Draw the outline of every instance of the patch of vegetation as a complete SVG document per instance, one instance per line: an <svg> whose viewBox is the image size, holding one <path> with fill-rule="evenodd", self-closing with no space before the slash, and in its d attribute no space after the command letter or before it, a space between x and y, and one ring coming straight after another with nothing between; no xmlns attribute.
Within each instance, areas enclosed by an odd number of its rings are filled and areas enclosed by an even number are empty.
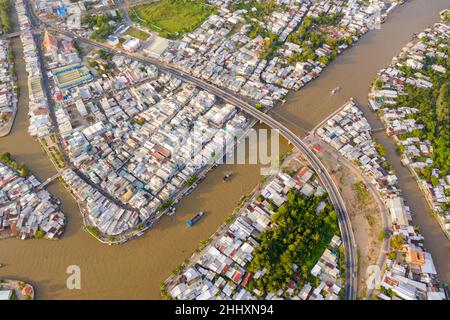
<svg viewBox="0 0 450 320"><path fill-rule="evenodd" d="M167 284L164 282L162 282L160 286L160 293L163 300L172 300L171 296L168 294L167 289Z"/></svg>
<svg viewBox="0 0 450 320"><path fill-rule="evenodd" d="M113 17L108 14L101 14L97 15L88 16L84 18L83 24L86 24L89 28L93 30L92 35L91 33L90 38L94 40L103 42L114 32L115 28L115 23L121 19L121 16Z"/></svg>
<svg viewBox="0 0 450 320"><path fill-rule="evenodd" d="M359 203L363 205L367 205L369 203L370 199L370 195L368 190L362 181L358 181L360 182L356 182L353 186L353 189L356 193L357 199Z"/></svg>
<svg viewBox="0 0 450 320"><path fill-rule="evenodd" d="M405 243L405 241L402 236L402 235L399 234L392 236L390 244L392 248L397 250L401 248Z"/></svg>
<svg viewBox="0 0 450 320"><path fill-rule="evenodd" d="M13 290L11 295L10 300L16 301L17 300L18 300L17 294L16 294L15 290Z"/></svg>
<svg viewBox="0 0 450 320"><path fill-rule="evenodd" d="M345 253L345 249L344 245L341 245L339 248L339 269L341 272L341 276L344 277L345 277L346 264ZM343 278L343 282L344 282L345 282L345 278Z"/></svg>
<svg viewBox="0 0 450 320"><path fill-rule="evenodd" d="M38 239L39 239L44 237L45 233L43 230L37 230L35 233L35 238Z"/></svg>
<svg viewBox="0 0 450 320"><path fill-rule="evenodd" d="M377 219L376 221L376 218L370 215L365 215L365 217L370 227L374 227L376 223Z"/></svg>
<svg viewBox="0 0 450 320"><path fill-rule="evenodd" d="M8 166L19 173L21 177L27 177L30 173L30 171L28 167L23 163L19 164L12 158L10 153L6 152L0 154L0 162L1 162Z"/></svg>
<svg viewBox="0 0 450 320"><path fill-rule="evenodd" d="M101 233L98 227L94 226L89 226L89 225L84 228L88 231L88 232L92 234L96 237L99 238L101 234Z"/></svg>
<svg viewBox="0 0 450 320"><path fill-rule="evenodd" d="M326 200L326 196L318 197L304 197L296 191L289 191L285 205L281 205L271 219L273 227L262 233L259 238L261 245L253 252L254 258L247 269L252 272L267 269L266 276L253 280L248 290L259 289L264 297L269 291L274 293L281 289L285 289L288 282L296 276L301 277L305 282L308 278L310 270L318 260L333 236L339 233L337 221L337 214L330 203L319 213L315 211L320 202ZM294 263L300 267L297 275L293 268Z"/></svg>
<svg viewBox="0 0 450 320"><path fill-rule="evenodd" d="M192 31L200 25L209 16L217 11L215 7L206 3L206 1L198 0L161 0L161 1L145 4L137 5L130 9L130 16L133 21L141 24L159 33L160 36L171 39L175 39L180 37L184 34Z"/></svg>
<svg viewBox="0 0 450 320"><path fill-rule="evenodd" d="M338 55L337 49L339 45L346 44L350 45L353 41L351 37L343 39L335 39L330 36L331 32L327 32L329 27L336 26L343 16L342 13L328 15L326 14L321 14L317 17L310 16L305 18L299 29L288 37L288 41L300 45L302 49L302 52L294 54L288 58L288 63L293 64L297 62L304 62L308 60L315 60L319 58L315 55L315 50L326 44L332 48L332 52L328 56L322 57L318 60L322 63L327 64Z"/></svg>
<svg viewBox="0 0 450 320"><path fill-rule="evenodd" d="M59 168L61 169L65 167L66 165L65 161L63 156L57 147L53 146L52 146L48 148L48 152L49 151L51 157L58 167Z"/></svg>
<svg viewBox="0 0 450 320"><path fill-rule="evenodd" d="M169 199L166 200L160 205L158 209L160 212L164 211L170 207L173 203L173 200Z"/></svg>
<svg viewBox="0 0 450 320"><path fill-rule="evenodd" d="M397 258L397 253L395 252L391 252L388 254L388 258L391 260L396 260Z"/></svg>
<svg viewBox="0 0 450 320"><path fill-rule="evenodd" d="M236 217L236 216L237 215L233 214L229 216L224 220L224 224L226 224L226 225L232 222Z"/></svg>
<svg viewBox="0 0 450 320"><path fill-rule="evenodd" d="M145 226L143 222L139 223L135 228L135 231L139 231L143 230Z"/></svg>
<svg viewBox="0 0 450 320"><path fill-rule="evenodd" d="M380 156L381 157L385 157L387 152L385 147L381 144L376 144L376 149L378 153Z"/></svg>
<svg viewBox="0 0 450 320"><path fill-rule="evenodd" d="M148 33L139 29L134 27L130 27L127 31L126 35L127 34L135 38L142 40L147 40L150 36Z"/></svg>
<svg viewBox="0 0 450 320"><path fill-rule="evenodd" d="M1 29L5 32L9 32L11 27L10 18L10 13L11 5L10 0L0 0L0 25Z"/></svg>
<svg viewBox="0 0 450 320"><path fill-rule="evenodd" d="M381 82L380 78L377 77L377 78L374 83L374 86L376 90L381 90L382 88L382 80Z"/></svg>
<svg viewBox="0 0 450 320"><path fill-rule="evenodd" d="M279 42L278 36L276 34L270 33L265 41L263 48L259 53L259 55L260 59L271 60L277 52L279 47L283 44L280 40Z"/></svg>
<svg viewBox="0 0 450 320"><path fill-rule="evenodd" d="M185 187L189 187L193 185L198 179L198 176L194 175L192 175L192 177L191 175L185 183Z"/></svg>

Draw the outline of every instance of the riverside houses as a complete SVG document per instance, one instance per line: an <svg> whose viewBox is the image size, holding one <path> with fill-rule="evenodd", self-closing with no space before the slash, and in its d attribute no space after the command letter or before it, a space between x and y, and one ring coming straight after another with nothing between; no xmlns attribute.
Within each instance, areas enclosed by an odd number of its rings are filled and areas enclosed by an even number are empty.
<svg viewBox="0 0 450 320"><path fill-rule="evenodd" d="M232 143L237 135L251 124L251 119L232 105L221 103L214 95L183 82L169 74L162 73L154 66L148 66L117 55L104 56L102 52L94 51L87 58L89 69L93 74L91 81L81 81L70 86L59 86L57 81L54 91L55 114L59 131L64 141L64 151L77 170L67 169L63 174L63 178L82 207L85 223L99 232L100 236L119 241L139 233L144 224L149 227L163 214L169 201L183 195L188 180L199 175L221 157L226 145ZM65 41L48 35L49 53L53 44ZM57 55L49 54L50 63L62 63ZM81 179L77 171L82 174Z"/></svg>
<svg viewBox="0 0 450 320"><path fill-rule="evenodd" d="M26 177L21 177L17 172L0 162L0 238L17 237L21 239L25 239L37 237L43 237L49 239L57 238L61 236L65 227L65 215L60 211L59 202L51 194L41 187L41 184L33 174Z"/></svg>
<svg viewBox="0 0 450 320"><path fill-rule="evenodd" d="M160 58L164 61L175 64L184 71L256 101L265 107L272 107L286 96L289 89L297 90L319 75L331 59L329 56L339 54L355 42L375 24L383 21L385 16L398 2L367 1L319 0L321 1L278 0L265 16L259 8L241 9L231 1L211 0L207 2L218 6L218 14L212 15L195 30L177 41L172 41ZM305 49L300 46L294 35L304 24L305 19L312 19L322 16L333 16L340 17L329 25L317 24L316 28L324 32L332 46L325 44L314 49L310 57L303 59L298 58Z"/></svg>
<svg viewBox="0 0 450 320"><path fill-rule="evenodd" d="M1 68L0 73L0 132L11 125L17 109L17 101L15 77L13 61L11 60L13 53L8 40L0 39L0 64Z"/></svg>
<svg viewBox="0 0 450 320"><path fill-rule="evenodd" d="M253 274L247 269L253 258L253 251L260 245L259 234L272 227L271 216L275 214L271 207L270 202L278 206L286 202L288 190L295 189L305 196L315 195L320 196L324 194L324 190L313 177L313 172L309 167L305 166L296 171L292 176L286 173L279 173L271 178L262 189L259 196L250 200L236 216L232 222L225 227L216 238L199 253L193 256L184 270L166 281L168 295L173 299L184 300L255 300L262 294L256 288L252 291L247 287L253 280L264 276L268 270L259 270ZM343 291L343 283L339 267L338 247L342 244L339 236L335 235L328 246L310 272L316 283L306 283L300 287L295 277L288 284L286 289L261 297L267 300L279 300L283 299L302 300L336 300ZM326 203L322 202L323 206L319 205L316 210L323 210ZM293 268L298 271L299 267L294 264Z"/></svg>
<svg viewBox="0 0 450 320"><path fill-rule="evenodd" d="M407 104L397 102L412 90L417 91L422 90L424 95L437 89L433 79L444 79L448 73L448 47L450 39L450 25L442 21L421 32L401 50L400 54L394 58L389 66L379 71L377 81L378 86L374 85L369 95L369 106L378 113L386 128L386 134L395 139L402 154L402 164L409 167L416 179L430 206L437 214L436 216L444 232L450 237L450 173L436 163L437 151L441 157L445 155L445 150L435 150L437 138L433 139L424 134L417 133L432 133L436 136L435 130L424 126L425 122L428 118L427 110L418 110L416 102ZM448 103L448 98L443 100L443 109ZM421 171L428 171L432 174L423 175ZM445 10L440 14L444 16L450 10ZM430 110L435 107L429 105Z"/></svg>

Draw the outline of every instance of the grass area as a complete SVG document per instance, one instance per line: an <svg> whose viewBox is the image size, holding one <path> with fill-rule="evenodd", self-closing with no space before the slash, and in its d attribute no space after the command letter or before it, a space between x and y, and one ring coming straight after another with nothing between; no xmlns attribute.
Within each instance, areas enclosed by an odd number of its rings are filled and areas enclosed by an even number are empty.
<svg viewBox="0 0 450 320"><path fill-rule="evenodd" d="M130 16L133 21L144 25L159 33L160 36L172 39L180 38L183 34L190 32L200 25L208 16L216 12L216 8L208 4L204 1L198 0L162 0L158 2L147 4L138 5L130 9Z"/></svg>
<svg viewBox="0 0 450 320"><path fill-rule="evenodd" d="M127 31L126 35L127 34L135 38L142 40L147 40L150 36L150 34L146 32L134 27L130 27Z"/></svg>
<svg viewBox="0 0 450 320"><path fill-rule="evenodd" d="M11 27L10 18L10 14L11 4L9 0L0 0L0 30L2 30L8 33Z"/></svg>
<svg viewBox="0 0 450 320"><path fill-rule="evenodd" d="M48 148L48 150L53 160L60 169L61 169L65 168L66 164L64 158L60 152L59 149L54 146L52 146Z"/></svg>
<svg viewBox="0 0 450 320"><path fill-rule="evenodd" d="M357 199L359 203L363 205L367 205L370 201L370 195L368 190L364 184L363 182L359 181L353 185L353 189L356 193Z"/></svg>

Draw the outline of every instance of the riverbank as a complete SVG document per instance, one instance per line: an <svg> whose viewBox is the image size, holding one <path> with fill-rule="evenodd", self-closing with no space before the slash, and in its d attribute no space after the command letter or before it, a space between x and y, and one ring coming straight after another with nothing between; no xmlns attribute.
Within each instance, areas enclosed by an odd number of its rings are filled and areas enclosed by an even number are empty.
<svg viewBox="0 0 450 320"><path fill-rule="evenodd" d="M60 237L64 231L65 225L65 216L60 210L60 202L45 190L45 183L41 183L28 169L24 164L20 165L12 159L8 153L0 154L0 183L2 192L0 195L0 239L15 237L23 240L27 239L36 238L56 239Z"/></svg>
<svg viewBox="0 0 450 320"><path fill-rule="evenodd" d="M411 0L392 11L380 29L366 34L359 40L358 45L351 48L335 59L322 73L319 77L299 91L288 95L288 101L281 107L276 108L269 114L283 123L299 136L306 135L329 114L333 113L345 103L350 97L354 97L359 103L372 128L384 128L383 124L371 110L367 99L371 86L378 71L391 63L392 59L411 38L414 33L419 33L436 21L440 11L448 6L448 1L442 0L431 1L419 0ZM431 252L437 269L442 281L450 281L450 245L441 246L448 241L441 229L429 212L429 207L409 170L401 164L395 141L387 137L384 132L373 132L376 141L385 146L387 151L386 158L393 166L405 199L410 205L414 220L414 224L418 225L426 240L427 249ZM338 85L342 88L336 95L330 95L330 91ZM419 19L409 19L413 16Z"/></svg>
<svg viewBox="0 0 450 320"><path fill-rule="evenodd" d="M390 239L390 248L386 261L388 267L378 281L367 289L377 289L376 298L386 300L398 298L406 300L423 300L446 299L442 286L439 282L439 277L433 262L431 254L425 249L424 238L413 225L410 208L402 196L402 190L398 187L396 174L384 157L384 148L373 140L371 127L362 112L354 102L350 101L342 110L331 118L322 126L317 129L317 135L326 143L336 150L344 157L355 164L367 178L369 182L379 193L381 198L390 214L390 227L382 231L380 238ZM405 293L401 287L406 283L413 284ZM367 274L375 271L367 269Z"/></svg>
<svg viewBox="0 0 450 320"><path fill-rule="evenodd" d="M339 247L342 240L335 234L339 232L336 213L328 202L327 198L315 175L298 152L294 152L282 165L278 174L269 177L244 199L222 226L211 238L203 242L190 259L174 270L173 275L161 285L161 294L166 299L215 299L213 297L239 299L274 299L335 300L344 297L344 280L340 269L342 256ZM293 242L288 245L284 240L287 235ZM310 232L304 233L300 230L306 227ZM315 212L313 218L306 212ZM303 239L299 243L299 233ZM277 271L290 269L284 273ZM277 251L270 250L277 246ZM270 261L265 258L271 256Z"/></svg>
<svg viewBox="0 0 450 320"><path fill-rule="evenodd" d="M399 55L395 57L390 65L379 72L369 94L369 104L373 111L377 113L384 126L387 136L393 137L397 145L402 164L408 168L447 238L450 240L450 192L450 171L448 163L450 159L448 151L450 136L449 128L450 124L449 115L449 82L445 57L450 36L448 22L441 20L422 32L404 47ZM424 59L429 53L434 51L434 55Z"/></svg>

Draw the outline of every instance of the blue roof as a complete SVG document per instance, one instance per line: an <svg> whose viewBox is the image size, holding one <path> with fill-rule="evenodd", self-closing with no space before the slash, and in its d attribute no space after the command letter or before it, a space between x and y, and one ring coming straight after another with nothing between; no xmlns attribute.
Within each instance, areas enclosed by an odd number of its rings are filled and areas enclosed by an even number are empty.
<svg viewBox="0 0 450 320"><path fill-rule="evenodd" d="M67 9L64 7L58 7L57 10L57 14L60 15L67 15Z"/></svg>

